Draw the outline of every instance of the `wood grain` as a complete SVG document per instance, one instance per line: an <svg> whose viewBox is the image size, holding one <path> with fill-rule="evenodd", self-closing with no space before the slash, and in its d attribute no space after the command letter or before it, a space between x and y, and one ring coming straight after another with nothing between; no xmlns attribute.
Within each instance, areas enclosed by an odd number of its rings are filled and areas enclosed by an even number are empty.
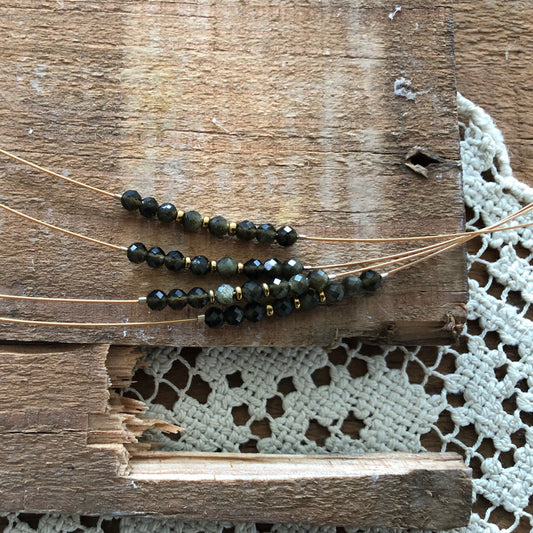
<svg viewBox="0 0 533 533"><path fill-rule="evenodd" d="M457 169L425 180L403 166L405 153L414 145L428 146L448 160L458 160L450 3L408 2L392 20L388 2L263 3L206 5L193 3L97 2L82 4L67 1L60 3L7 2L1 7L0 34L6 36L0 75L0 89L6 104L0 111L3 147L53 169L117 193L129 187L209 216L222 213L233 220L295 224L301 233L370 237L457 231L462 225L462 202ZM195 323L171 327L96 329L71 329L1 325L0 335L3 339L198 345L277 345L326 344L343 335L359 335L377 342L446 342L454 335L446 325L450 315L462 321L461 303L466 300L463 251L458 250L391 278L376 298L358 298L334 308L242 327L238 336L230 327L211 332ZM4 201L13 207L68 228L125 246L139 240L168 249L176 247L191 256L202 252L213 260L232 253L237 259L299 256L310 265L389 254L406 246L333 247L300 242L289 251L188 235L130 215L106 197L96 197L2 158L0 170ZM214 289L221 281L215 276L199 280L190 276L168 278L165 273L129 264L123 254L91 246L1 213L1 223L7 228L5 248L14 252L3 256L2 293L109 298L138 298L153 289L189 288L198 284ZM120 322L175 318L170 312L150 313L142 306L2 303L2 315L43 320L79 320L95 322ZM394 94L395 83L403 85L403 96Z"/></svg>
<svg viewBox="0 0 533 533"><path fill-rule="evenodd" d="M193 519L270 522L377 527L447 529L468 523L471 499L470 471L455 454L419 454L397 453L354 456L321 456L238 454L165 453L151 451L136 440L145 428L153 428L174 431L173 427L142 416L143 403L111 394L107 388L116 381L115 369L121 368L120 376L132 354L127 350L115 349L107 355L107 346L18 346L3 346L0 355L0 371L10 379L0 382L0 477L0 511L48 512L119 515L139 513ZM112 375L108 374L106 361L111 362Z"/></svg>

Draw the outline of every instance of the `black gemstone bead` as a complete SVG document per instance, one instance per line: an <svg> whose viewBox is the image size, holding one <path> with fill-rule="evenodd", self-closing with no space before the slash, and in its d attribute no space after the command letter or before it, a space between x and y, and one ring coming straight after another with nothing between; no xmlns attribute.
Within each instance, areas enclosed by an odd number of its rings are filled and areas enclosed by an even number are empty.
<svg viewBox="0 0 533 533"><path fill-rule="evenodd" d="M160 290L152 290L148 295L146 300L147 304L150 309L158 311L164 309L167 305L167 298L164 292Z"/></svg>
<svg viewBox="0 0 533 533"><path fill-rule="evenodd" d="M190 264L190 268L191 272L197 275L202 275L207 274L210 270L211 265L209 260L204 255L200 255L193 257Z"/></svg>
<svg viewBox="0 0 533 533"><path fill-rule="evenodd" d="M254 281L247 281L242 287L242 295L244 299L248 302L256 302L260 300L263 296L263 292L262 285Z"/></svg>
<svg viewBox="0 0 533 533"><path fill-rule="evenodd" d="M121 197L121 203L124 208L129 211L133 211L138 209L141 204L142 198L138 192L134 190L125 191Z"/></svg>
<svg viewBox="0 0 533 533"><path fill-rule="evenodd" d="M244 264L244 274L248 277L252 279L256 279L263 274L264 270L263 264L259 260L255 259L251 259Z"/></svg>
<svg viewBox="0 0 533 533"><path fill-rule="evenodd" d="M230 305L233 303L234 294L235 290L231 285L227 284L221 284L214 292L216 301L220 304L225 306Z"/></svg>
<svg viewBox="0 0 533 533"><path fill-rule="evenodd" d="M167 253L164 260L166 268L171 271L178 271L182 270L185 266L185 257L180 251L174 250Z"/></svg>
<svg viewBox="0 0 533 533"><path fill-rule="evenodd" d="M378 273L372 270L369 270L361 273L360 277L362 284L362 288L367 291L374 291L381 286L382 276Z"/></svg>
<svg viewBox="0 0 533 533"><path fill-rule="evenodd" d="M157 211L157 217L160 221L168 223L176 221L177 215L177 209L173 204L169 203L165 203L160 205Z"/></svg>
<svg viewBox="0 0 533 533"><path fill-rule="evenodd" d="M147 265L153 268L159 268L164 264L165 260L165 252L161 248L157 247L152 247L148 252L146 258Z"/></svg>
<svg viewBox="0 0 533 533"><path fill-rule="evenodd" d="M284 298L288 296L290 291L290 286L288 281L276 278L269 284L269 288L270 294L274 299L279 299Z"/></svg>
<svg viewBox="0 0 533 533"><path fill-rule="evenodd" d="M322 291L327 285L329 281L329 277L322 269L318 269L312 271L308 273L309 286L314 289L318 291Z"/></svg>
<svg viewBox="0 0 533 533"><path fill-rule="evenodd" d="M293 258L288 260L283 263L283 276L288 279L295 275L303 272L303 264L298 260Z"/></svg>
<svg viewBox="0 0 533 533"><path fill-rule="evenodd" d="M272 304L273 309L275 314L282 317L290 315L292 313L294 306L293 302L288 298L284 298L279 300L275 300Z"/></svg>
<svg viewBox="0 0 533 533"><path fill-rule="evenodd" d="M257 227L256 233L256 237L257 241L263 244L269 244L273 243L276 239L277 233L275 228L270 224L262 224Z"/></svg>
<svg viewBox="0 0 533 533"><path fill-rule="evenodd" d="M239 222L236 227L236 236L240 239L246 241L250 241L255 237L256 233L256 227L251 221L245 220L246 221Z"/></svg>
<svg viewBox="0 0 533 533"><path fill-rule="evenodd" d="M141 204L139 207L139 211L141 215L147 218L151 218L155 216L157 212L159 206L157 201L152 197L147 197L142 199Z"/></svg>
<svg viewBox="0 0 533 533"><path fill-rule="evenodd" d="M187 211L183 216L181 221L186 231L193 232L199 231L202 227L202 223L203 221L202 217L198 212L194 211Z"/></svg>
<svg viewBox="0 0 533 533"><path fill-rule="evenodd" d="M208 327L212 328L216 328L221 327L224 323L224 312L220 309L216 307L211 307L206 310L205 315L205 322Z"/></svg>
<svg viewBox="0 0 533 533"><path fill-rule="evenodd" d="M277 242L282 246L289 246L293 245L296 241L298 237L297 232L290 226L286 225L278 229L276 237Z"/></svg>
<svg viewBox="0 0 533 533"><path fill-rule="evenodd" d="M266 309L265 305L255 302L253 303L249 303L243 308L244 315L247 320L251 322L258 322L263 319L266 313Z"/></svg>
<svg viewBox="0 0 533 533"><path fill-rule="evenodd" d="M221 237L228 234L229 227L229 223L224 217L220 216L215 216L209 220L208 227L211 234L218 237Z"/></svg>
<svg viewBox="0 0 533 533"><path fill-rule="evenodd" d="M227 324L232 325L238 325L242 323L244 319L244 312L242 308L236 305L229 306L224 312L224 319Z"/></svg>
<svg viewBox="0 0 533 533"><path fill-rule="evenodd" d="M236 261L229 257L222 257L217 263L217 270L219 274L222 278L230 278L236 275L238 271L238 265Z"/></svg>
<svg viewBox="0 0 533 533"><path fill-rule="evenodd" d="M179 289L172 289L167 296L167 302L170 307L175 310L180 310L184 308L188 303L188 299L187 295L183 290Z"/></svg>
<svg viewBox="0 0 533 533"><path fill-rule="evenodd" d="M291 294L298 296L305 293L309 288L309 282L306 276L302 274L296 274L290 278L289 282Z"/></svg>
<svg viewBox="0 0 533 533"><path fill-rule="evenodd" d="M200 308L205 306L209 303L210 299L209 294L203 289L199 287L193 287L189 292L187 296L188 303L191 307L196 308Z"/></svg>
<svg viewBox="0 0 533 533"><path fill-rule="evenodd" d="M148 252L145 246L142 243L138 242L129 246L127 250L127 257L132 263L139 264L145 261Z"/></svg>
<svg viewBox="0 0 533 533"><path fill-rule="evenodd" d="M354 275L350 275L343 278L343 284L346 295L353 295L358 294L362 292L363 284L359 276Z"/></svg>
<svg viewBox="0 0 533 533"><path fill-rule="evenodd" d="M264 273L267 277L271 279L280 277L282 274L282 263L275 258L271 258L264 262L263 269L264 269Z"/></svg>
<svg viewBox="0 0 533 533"><path fill-rule="evenodd" d="M326 302L331 304L339 302L343 300L344 296L344 289L341 283L335 282L331 282L324 290L326 298Z"/></svg>
<svg viewBox="0 0 533 533"><path fill-rule="evenodd" d="M315 309L319 305L320 301L319 297L318 292L313 289L309 289L306 293L299 297L301 309L304 310L310 310Z"/></svg>

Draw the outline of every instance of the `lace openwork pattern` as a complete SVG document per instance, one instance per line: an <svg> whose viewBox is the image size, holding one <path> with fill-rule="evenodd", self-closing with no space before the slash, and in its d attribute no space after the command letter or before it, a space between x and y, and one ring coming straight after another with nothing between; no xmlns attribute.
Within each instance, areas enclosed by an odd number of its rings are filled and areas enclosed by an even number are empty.
<svg viewBox="0 0 533 533"><path fill-rule="evenodd" d="M147 402L150 414L187 428L178 438L153 435L168 450L229 451L276 453L357 453L375 451L458 451L474 472L474 514L465 532L529 531L533 525L533 329L531 304L533 299L533 230L528 228L481 236L467 254L470 267L468 322L460 341L452 347L433 348L375 347L348 340L331 349L313 348L277 349L273 348L223 349L152 348L145 353L146 366L139 367L139 384L126 393ZM533 200L533 191L513 178L504 140L489 116L474 104L458 94L465 201L469 229L476 229L497 221ZM134 517L121 519L118 523L102 518L68 517L57 515L31 516L19 514L5 516L6 532L69 531L177 532L334 531L342 528L190 522Z"/></svg>

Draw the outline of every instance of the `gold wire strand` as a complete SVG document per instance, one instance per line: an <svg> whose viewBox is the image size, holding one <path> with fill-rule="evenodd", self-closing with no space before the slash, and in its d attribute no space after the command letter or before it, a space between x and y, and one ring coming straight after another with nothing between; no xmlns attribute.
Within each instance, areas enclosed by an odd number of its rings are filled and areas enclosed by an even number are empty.
<svg viewBox="0 0 533 533"><path fill-rule="evenodd" d="M59 174L22 158L4 150L0 149L0 153L12 159L22 163L39 171L73 184L110 197L117 197L117 195L108 191L94 187L84 183L68 177Z"/></svg>
<svg viewBox="0 0 533 533"><path fill-rule="evenodd" d="M48 223L25 214L19 211L0 203L0 208L10 212L30 221L68 235L117 250L122 251L127 251L126 247L116 245L103 241L79 234L59 227Z"/></svg>
<svg viewBox="0 0 533 533"><path fill-rule="evenodd" d="M11 323L17 323L31 325L67 327L78 327L82 328L101 327L137 327L144 326L167 325L189 322L197 322L199 317L172 320L168 321L140 322L99 323L90 323L43 321L30 320L2 317L0 317L0 322Z"/></svg>
<svg viewBox="0 0 533 533"><path fill-rule="evenodd" d="M89 303L93 304L97 303L108 304L139 304L139 299L132 300L126 299L122 300L112 299L114 300L96 299L83 299L67 298L45 297L22 296L16 295L0 294L0 299L18 300L31 301L52 302L75 303Z"/></svg>

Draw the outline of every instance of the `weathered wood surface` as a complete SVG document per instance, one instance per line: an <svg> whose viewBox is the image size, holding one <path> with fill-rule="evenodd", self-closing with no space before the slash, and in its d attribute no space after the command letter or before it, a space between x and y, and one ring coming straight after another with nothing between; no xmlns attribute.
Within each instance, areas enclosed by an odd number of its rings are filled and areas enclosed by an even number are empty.
<svg viewBox="0 0 533 533"><path fill-rule="evenodd" d="M259 222L291 223L303 234L370 237L452 232L461 229L463 207L457 168L423 178L404 167L404 156L413 145L427 146L449 160L458 160L451 12L448 2L407 1L393 18L389 2L328 1L317 4L250 3L245 5L222 2L207 6L193 3L97 2L86 4L67 2L4 2L0 10L0 34L5 36L0 86L6 104L0 110L1 146L55 170L117 193L131 187L206 215L223 214L236 221L246 218ZM213 331L195 323L169 327L97 329L64 329L1 324L2 339L195 345L281 345L326 344L341 336L358 336L378 342L443 343L454 338L453 323L463 321L462 302L466 300L463 251L457 250L391 277L378 294L282 319ZM0 164L3 201L40 219L125 246L137 240L215 259L229 254L238 259L299 256L312 265L372 257L405 250L405 245L328 246L301 242L289 250L188 235L124 212L111 198L94 196L2 158ZM0 292L41 296L136 298L155 288L217 287L221 280L214 275L200 279L151 271L146 265L132 266L122 254L37 227L2 211L4 248ZM2 315L41 320L120 322L176 318L175 312L149 313L144 306L43 304L1 302ZM196 316L192 309L180 316Z"/></svg>
<svg viewBox="0 0 533 533"><path fill-rule="evenodd" d="M533 106L533 61L533 4L528 0L518 0L488 3L484 0L454 1L454 17L458 88L464 95L485 108L492 116L504 135L514 173L517 178L533 187L533 150L531 142L533 135L533 117L530 111Z"/></svg>
<svg viewBox="0 0 533 533"><path fill-rule="evenodd" d="M166 453L150 451L135 442L142 429L154 427L174 431L174 427L141 416L141 403L125 398L119 409L120 401L107 388L125 373L114 374L117 368L123 369L132 355L117 348L107 354L107 347L22 346L3 346L0 355L0 371L5 378L0 385L0 511L56 512L116 515L140 513L177 516L194 519L345 525L367 527L380 526L402 528L447 529L468 523L471 498L470 472L456 454L373 454L358 456L268 456L257 454L224 454ZM108 375L106 361L114 373Z"/></svg>

